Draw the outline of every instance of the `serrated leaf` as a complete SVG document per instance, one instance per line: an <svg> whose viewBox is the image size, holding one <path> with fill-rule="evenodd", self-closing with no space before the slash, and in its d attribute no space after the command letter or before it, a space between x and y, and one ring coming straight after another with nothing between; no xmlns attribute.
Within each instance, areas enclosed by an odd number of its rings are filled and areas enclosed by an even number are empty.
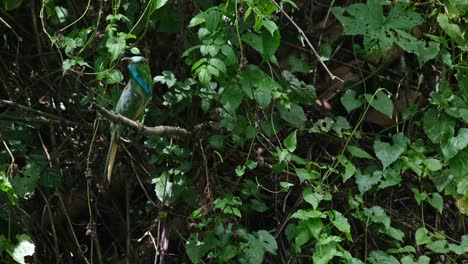
<svg viewBox="0 0 468 264"><path fill-rule="evenodd" d="M308 188L305 188L302 194L305 201L312 205L312 208L315 209L317 208L320 202L323 198L323 195L316 192L310 187L306 187Z"/></svg>

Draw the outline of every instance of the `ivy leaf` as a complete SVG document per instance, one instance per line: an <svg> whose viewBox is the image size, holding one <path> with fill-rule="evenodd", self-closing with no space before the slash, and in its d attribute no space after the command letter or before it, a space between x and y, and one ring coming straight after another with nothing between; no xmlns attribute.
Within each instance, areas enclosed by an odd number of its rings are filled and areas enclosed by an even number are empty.
<svg viewBox="0 0 468 264"><path fill-rule="evenodd" d="M443 113L438 113L434 108L430 108L424 115L423 120L423 127L426 134L431 141L435 144L439 144L443 139L447 139L453 137L455 129L455 124L454 119Z"/></svg>
<svg viewBox="0 0 468 264"><path fill-rule="evenodd" d="M450 251L454 252L455 254L460 255L464 254L468 252L468 235L463 235L461 239L461 241L460 245L451 244L450 243L448 247Z"/></svg>
<svg viewBox="0 0 468 264"><path fill-rule="evenodd" d="M109 37L106 42L106 46L110 55L111 61L112 62L116 60L124 53L126 44L125 37L126 39L126 34L121 32L116 36L109 36Z"/></svg>
<svg viewBox="0 0 468 264"><path fill-rule="evenodd" d="M295 148L296 150L297 142L297 130L294 130L284 141L284 145L288 150L290 152L294 152Z"/></svg>
<svg viewBox="0 0 468 264"><path fill-rule="evenodd" d="M436 253L443 254L445 254L449 252L448 244L447 240L436 240L438 241L434 241L426 245L426 247Z"/></svg>
<svg viewBox="0 0 468 264"><path fill-rule="evenodd" d="M443 205L443 199L441 195L439 193L435 192L436 193L433 193L431 198L428 200L429 204L431 204L440 214L442 213Z"/></svg>
<svg viewBox="0 0 468 264"><path fill-rule="evenodd" d="M120 70L113 68L115 69L110 69L108 73L107 74L107 80L108 84L113 84L122 82L124 77L123 76L122 72Z"/></svg>
<svg viewBox="0 0 468 264"><path fill-rule="evenodd" d="M443 153L446 160L448 160L455 156L459 151L465 149L468 144L468 128L461 128L459 131L457 136L449 139L447 143L442 142L441 147L442 153Z"/></svg>
<svg viewBox="0 0 468 264"><path fill-rule="evenodd" d="M429 231L425 228L424 227L418 229L415 234L416 244L417 246L422 245L433 242L432 241L432 237L433 236L429 235Z"/></svg>
<svg viewBox="0 0 468 264"><path fill-rule="evenodd" d="M353 110L363 105L364 101L362 96L358 96L357 92L353 90L349 89L347 90L346 90L344 94L341 98L340 100L343 105L349 114L352 110Z"/></svg>
<svg viewBox="0 0 468 264"><path fill-rule="evenodd" d="M35 251L35 246L32 240L28 235L24 234L21 234L16 236L18 243L15 245L10 249L8 249L8 251L11 256L17 263L24 264L26 263L24 258L27 256L31 256L34 255Z"/></svg>
<svg viewBox="0 0 468 264"><path fill-rule="evenodd" d="M382 90L378 90L374 97L373 96L369 94L365 94L366 99L373 108L389 117L390 118L392 118L393 112L393 104L391 100L388 95L383 92Z"/></svg>
<svg viewBox="0 0 468 264"><path fill-rule="evenodd" d="M356 183L361 194L363 194L369 190L375 185L379 182L383 175L382 171L374 171L372 175L366 174L362 174L358 169L358 171L355 177L356 179Z"/></svg>
<svg viewBox="0 0 468 264"><path fill-rule="evenodd" d="M374 143L374 148L377 158L382 162L384 170L386 168L398 159L403 153L407 148L408 142L409 144L409 139L406 138L403 133L400 132L392 136L393 144L391 144L377 140Z"/></svg>

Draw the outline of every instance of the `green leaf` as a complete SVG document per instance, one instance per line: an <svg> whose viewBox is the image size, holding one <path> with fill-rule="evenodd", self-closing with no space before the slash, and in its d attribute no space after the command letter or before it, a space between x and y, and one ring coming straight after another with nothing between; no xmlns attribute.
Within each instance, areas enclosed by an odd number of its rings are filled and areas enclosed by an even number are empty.
<svg viewBox="0 0 468 264"><path fill-rule="evenodd" d="M438 193L433 193L431 198L428 200L429 204L431 204L441 215L443 208L443 200L442 196Z"/></svg>
<svg viewBox="0 0 468 264"><path fill-rule="evenodd" d="M312 68L308 62L306 57L307 56L302 53L298 57L297 54L295 54L291 55L288 59L288 63L291 67L290 72L293 73L297 72L302 73L310 73L312 70Z"/></svg>
<svg viewBox="0 0 468 264"><path fill-rule="evenodd" d="M288 150L290 153L294 152L297 146L297 130L295 130L283 141L284 145Z"/></svg>
<svg viewBox="0 0 468 264"><path fill-rule="evenodd" d="M264 19L262 23L263 27L265 27L273 37L274 33L278 28L278 26L272 21L268 19Z"/></svg>
<svg viewBox="0 0 468 264"><path fill-rule="evenodd" d="M164 6L168 1L169 0L155 0L153 3L153 8L151 13L160 8Z"/></svg>
<svg viewBox="0 0 468 264"><path fill-rule="evenodd" d="M455 129L455 124L454 119L450 117L443 113L438 113L434 108L430 108L424 115L423 122L423 127L425 132L428 137L434 144L438 144L444 139L448 139L453 137Z"/></svg>
<svg viewBox="0 0 468 264"><path fill-rule="evenodd" d="M264 54L263 42L262 38L255 34L250 32L247 33L241 36L241 39L254 49L261 54Z"/></svg>
<svg viewBox="0 0 468 264"><path fill-rule="evenodd" d="M432 241L432 237L433 236L429 235L429 231L425 228L424 227L418 229L415 234L416 244L417 245L419 246L422 245L433 242Z"/></svg>
<svg viewBox="0 0 468 264"><path fill-rule="evenodd" d="M332 52L332 48L330 44L331 43L326 42L321 45L320 46L318 52L319 55L321 60L324 61L328 61L330 59Z"/></svg>
<svg viewBox="0 0 468 264"><path fill-rule="evenodd" d="M18 243L8 250L8 251L11 256L17 263L24 264L26 263L24 257L28 256L32 256L35 252L35 246L32 240L28 235L24 234L21 234L16 236Z"/></svg>
<svg viewBox="0 0 468 264"><path fill-rule="evenodd" d="M426 247L436 253L443 254L445 254L449 252L448 244L447 240L438 240L427 244Z"/></svg>
<svg viewBox="0 0 468 264"><path fill-rule="evenodd" d="M382 163L384 169L396 161L406 149L409 142L409 139L406 138L402 132L393 135L392 138L393 144L391 144L377 140L374 143L374 149L377 157Z"/></svg>
<svg viewBox="0 0 468 264"><path fill-rule="evenodd" d="M355 174L357 170L353 163L348 160L345 156L341 155L340 154L337 158L341 165L343 165L345 168L345 172L342 174L343 182L345 182Z"/></svg>
<svg viewBox="0 0 468 264"><path fill-rule="evenodd" d="M333 225L341 232L345 233L346 236L349 241L352 241L351 233L351 228L347 218L343 216L340 212L333 210L332 211L332 220L331 220Z"/></svg>
<svg viewBox="0 0 468 264"><path fill-rule="evenodd" d="M355 177L356 179L356 183L361 194L363 194L371 189L374 185L378 184L378 183L382 177L383 174L382 171L374 171L372 175L366 174L362 174L358 169L358 172Z"/></svg>
<svg viewBox="0 0 468 264"><path fill-rule="evenodd" d="M364 101L362 96L358 96L356 91L349 89L347 89L343 95L340 100L343 105L349 114L352 110L353 110L363 105Z"/></svg>
<svg viewBox="0 0 468 264"><path fill-rule="evenodd" d="M276 255L276 252L278 248L277 243L275 239L268 231L264 230L259 230L258 232L257 230L257 235L258 239L262 242L262 245L264 249L272 254Z"/></svg>
<svg viewBox="0 0 468 264"><path fill-rule="evenodd" d="M352 155L355 157L369 159L374 159L373 157L364 150L359 147L355 146L348 146L347 149L350 153Z"/></svg>
<svg viewBox="0 0 468 264"><path fill-rule="evenodd" d="M468 128L462 128L458 131L458 135L449 139L447 143L443 142L441 145L441 149L443 154L446 160L448 160L455 156L459 151L465 149L468 144Z"/></svg>
<svg viewBox="0 0 468 264"><path fill-rule="evenodd" d="M115 69L110 69L108 73L107 74L107 80L108 84L113 84L122 82L124 77L123 76L122 72L120 70L113 68Z"/></svg>
<svg viewBox="0 0 468 264"><path fill-rule="evenodd" d="M153 82L156 83L158 82L162 84L166 84L169 88L175 85L177 81L173 72L171 71L164 71L163 70L162 75L159 75L153 78Z"/></svg>
<svg viewBox="0 0 468 264"><path fill-rule="evenodd" d="M207 243L211 240L209 239L205 239L205 241L199 241L199 237L198 233L192 233L190 237L187 241L185 245L186 252L192 263L199 263L199 260L213 248L217 245L213 243ZM210 236L210 232L206 235Z"/></svg>
<svg viewBox="0 0 468 264"><path fill-rule="evenodd" d="M0 190L6 194L9 200L13 205L18 206L18 197L13 188L13 187L5 173L6 172L0 171Z"/></svg>
<svg viewBox="0 0 468 264"><path fill-rule="evenodd" d="M461 239L461 241L460 245L451 244L451 242L448 247L450 251L454 252L455 254L460 255L464 254L468 252L468 235L463 235Z"/></svg>
<svg viewBox="0 0 468 264"><path fill-rule="evenodd" d="M374 206L371 208L364 208L364 215L368 217L369 217L372 222L377 223L383 224L383 225L387 230L390 226L390 222L391 223L390 217L386 214L383 208L379 206Z"/></svg>
<svg viewBox="0 0 468 264"><path fill-rule="evenodd" d="M212 58L209 60L209 64L212 65L218 69L222 72L225 73L226 71L226 67L223 61L217 58Z"/></svg>
<svg viewBox="0 0 468 264"><path fill-rule="evenodd" d="M391 100L388 95L383 92L383 91L379 89L376 94L373 97L369 94L365 94L366 99L373 108L389 117L390 118L392 118L393 114L393 104Z"/></svg>
<svg viewBox="0 0 468 264"><path fill-rule="evenodd" d="M241 102L244 97L244 94L238 85L234 83L228 82L230 83L227 83L223 93L222 94L220 100L220 102L223 106L229 113L234 115Z"/></svg>
<svg viewBox="0 0 468 264"><path fill-rule="evenodd" d="M302 183L307 180L308 181L317 179L321 176L319 172L313 170L309 172L307 169L301 168L296 168L295 172L298 177L300 181L300 183Z"/></svg>
<svg viewBox="0 0 468 264"><path fill-rule="evenodd" d="M291 218L301 219L302 220L306 220L316 218L323 218L324 216L324 215L321 211L311 210L306 210L300 209L295 212L295 213L291 215Z"/></svg>
<svg viewBox="0 0 468 264"><path fill-rule="evenodd" d="M443 166L442 162L440 160L432 158L428 158L423 161L423 164L431 171L439 171Z"/></svg>
<svg viewBox="0 0 468 264"><path fill-rule="evenodd" d="M382 251L378 250L375 250L371 252L368 259L370 263L375 264L400 264L400 262L393 256L389 255L386 253Z"/></svg>
<svg viewBox="0 0 468 264"><path fill-rule="evenodd" d="M291 103L291 107L289 110L279 105L278 108L280 115L280 117L292 125L300 129L303 129L307 120L307 119L303 110L301 106L297 105L298 104Z"/></svg>
<svg viewBox="0 0 468 264"><path fill-rule="evenodd" d="M263 32L262 34L263 50L262 55L269 60L274 63L277 64L276 59L274 59L274 56L279 47L280 43L280 34L279 30L275 30L273 34L269 34L269 32Z"/></svg>
<svg viewBox="0 0 468 264"><path fill-rule="evenodd" d="M313 191L314 190L310 187L306 187L303 192L303 197L305 201L312 205L312 208L315 209L317 208L320 202L323 198L324 197L323 195Z"/></svg>
<svg viewBox="0 0 468 264"><path fill-rule="evenodd" d="M21 6L23 2L23 0L5 0L3 4L5 10L8 11L15 9Z"/></svg>
<svg viewBox="0 0 468 264"><path fill-rule="evenodd" d="M215 9L209 11L206 17L206 20L205 24L207 29L211 32L213 32L217 29L219 21L220 21L220 15L217 10L213 10Z"/></svg>
<svg viewBox="0 0 468 264"><path fill-rule="evenodd" d="M449 37L459 45L464 45L465 42L461 31L458 25L449 22L447 15L440 13L439 13L437 17L437 21L439 25L445 32Z"/></svg>
<svg viewBox="0 0 468 264"><path fill-rule="evenodd" d="M409 32L414 27L424 22L423 18L417 13L411 10L404 4L400 2L395 5L390 11L387 16L384 16L382 4L384 2L377 0L369 0L366 4L362 3L353 4L346 8L336 7L332 8L332 12L343 26L344 35L349 35L353 36L360 35L364 35L364 45L367 53L371 54L377 52L382 53L389 49L400 37L399 31Z"/></svg>
<svg viewBox="0 0 468 264"><path fill-rule="evenodd" d="M194 27L201 24L205 22L206 20L207 13L205 12L201 12L192 18L189 23L188 28Z"/></svg>
<svg viewBox="0 0 468 264"><path fill-rule="evenodd" d="M111 61L112 62L118 59L124 53L126 45L126 34L121 32L116 36L109 36L109 37L106 42L106 46L110 55Z"/></svg>

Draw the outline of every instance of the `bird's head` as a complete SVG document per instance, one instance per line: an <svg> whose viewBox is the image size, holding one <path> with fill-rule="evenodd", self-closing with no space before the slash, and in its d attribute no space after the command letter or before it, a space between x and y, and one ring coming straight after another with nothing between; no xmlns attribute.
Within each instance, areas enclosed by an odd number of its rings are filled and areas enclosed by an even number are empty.
<svg viewBox="0 0 468 264"><path fill-rule="evenodd" d="M142 56L134 56L130 57L126 57L122 58L121 62L122 61L125 61L129 63L129 65L131 64L148 63L147 59Z"/></svg>
<svg viewBox="0 0 468 264"><path fill-rule="evenodd" d="M130 57L125 57L120 61L126 61L128 64L128 68L131 74L133 79L141 86L147 95L151 100L152 96L152 79L150 71L149 64L148 60L144 57L140 56L134 56Z"/></svg>

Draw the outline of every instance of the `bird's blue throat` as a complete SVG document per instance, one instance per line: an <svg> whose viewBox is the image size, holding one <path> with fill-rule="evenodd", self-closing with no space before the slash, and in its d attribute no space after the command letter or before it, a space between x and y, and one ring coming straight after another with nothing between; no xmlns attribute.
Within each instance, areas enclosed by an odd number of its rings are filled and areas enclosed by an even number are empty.
<svg viewBox="0 0 468 264"><path fill-rule="evenodd" d="M150 85L142 78L138 72L136 64L130 64L129 63L128 68L132 76L143 89L146 94L151 101L152 95L152 93Z"/></svg>

